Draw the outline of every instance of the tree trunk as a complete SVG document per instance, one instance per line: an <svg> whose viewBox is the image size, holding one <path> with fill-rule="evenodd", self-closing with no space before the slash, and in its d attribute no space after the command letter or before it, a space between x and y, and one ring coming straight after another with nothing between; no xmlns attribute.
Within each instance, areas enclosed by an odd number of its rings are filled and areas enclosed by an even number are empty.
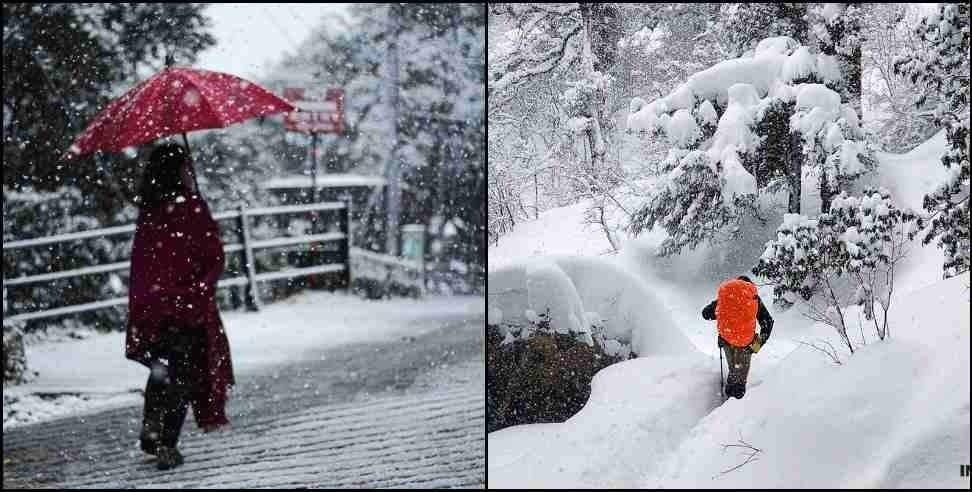
<svg viewBox="0 0 972 492"><path fill-rule="evenodd" d="M390 113L389 129L391 141L385 169L385 173L387 181L388 199L386 213L386 253L392 255L398 255L398 241L401 200L400 182L401 178L401 164L396 157L399 145L399 76L398 33L401 8L392 3L388 8L388 15L390 39L386 57L385 92Z"/></svg>
<svg viewBox="0 0 972 492"><path fill-rule="evenodd" d="M787 180L789 187L789 194L788 213L801 214L801 206L802 176L802 166L801 139L799 133L794 132L788 134L787 157Z"/></svg>
<svg viewBox="0 0 972 492"><path fill-rule="evenodd" d="M539 192L538 177L537 173L534 173L535 197L535 205L534 203L535 211L535 218L539 220Z"/></svg>
<svg viewBox="0 0 972 492"><path fill-rule="evenodd" d="M621 32L620 19L616 7L601 3L579 3L579 9L582 17L583 33L583 43L582 62L589 78L595 71L605 73L617 59L617 42ZM593 169L601 169L606 152L605 131L609 129L610 121L603 109L605 103L603 93L591 111L592 126L588 133L591 140L591 161Z"/></svg>
<svg viewBox="0 0 972 492"><path fill-rule="evenodd" d="M829 185L827 171L825 165L821 169L819 190L820 188L821 213L828 213L832 202L832 200L836 193Z"/></svg>

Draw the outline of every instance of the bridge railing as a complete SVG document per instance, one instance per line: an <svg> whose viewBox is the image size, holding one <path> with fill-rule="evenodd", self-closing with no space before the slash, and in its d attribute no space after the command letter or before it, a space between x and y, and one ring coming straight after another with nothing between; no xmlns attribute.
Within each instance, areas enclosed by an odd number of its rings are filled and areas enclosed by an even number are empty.
<svg viewBox="0 0 972 492"><path fill-rule="evenodd" d="M236 210L214 213L214 220L219 221L235 220L239 242L223 244L228 262L234 252L242 255L245 274L219 280L218 288L245 286L245 296L247 307L253 310L259 309L261 304L257 286L259 282L338 272L343 273L342 285L350 286L352 265L349 259L350 254L351 222L350 218L351 208L349 202L324 202L312 204L251 208L240 207ZM70 314L128 304L128 297L124 296L78 304L38 310L27 310L7 315L7 292L9 288L20 288L25 285L55 281L88 275L128 270L131 266L128 260L61 271L10 278L3 277L4 321L24 321ZM255 240L251 232L250 219L255 216L329 212L339 214L338 230L321 233L269 238ZM254 250L288 246L321 243L337 243L336 253L339 261L271 272L258 272L254 254ZM58 243L132 233L135 229L135 223L119 226L6 242L1 246L4 253L18 249L50 245Z"/></svg>

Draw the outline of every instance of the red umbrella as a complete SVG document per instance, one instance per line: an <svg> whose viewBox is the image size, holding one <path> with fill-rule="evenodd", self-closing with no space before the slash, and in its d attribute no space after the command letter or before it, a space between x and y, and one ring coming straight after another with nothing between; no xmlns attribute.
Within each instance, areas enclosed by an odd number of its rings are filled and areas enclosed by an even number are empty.
<svg viewBox="0 0 972 492"><path fill-rule="evenodd" d="M140 83L104 108L75 140L67 153L66 158L79 157L97 151L118 152L127 147L136 146L163 137L200 129L222 128L251 118L274 113L296 111L293 105L256 84L229 74L204 70L170 66L154 76Z"/></svg>

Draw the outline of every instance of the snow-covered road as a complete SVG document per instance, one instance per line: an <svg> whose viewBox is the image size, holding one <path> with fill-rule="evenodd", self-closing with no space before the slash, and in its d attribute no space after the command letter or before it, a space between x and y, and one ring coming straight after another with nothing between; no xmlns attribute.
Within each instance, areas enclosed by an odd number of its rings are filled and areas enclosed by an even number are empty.
<svg viewBox="0 0 972 492"><path fill-rule="evenodd" d="M180 445L187 463L166 473L155 470L154 459L139 451L137 441L142 406L131 406L42 423L10 427L4 431L4 487L44 486L97 488L132 487L482 487L485 483L485 458L483 313L442 313L428 317L410 335L310 349L294 360L263 365L257 370L240 372L229 408L232 426L213 435L201 435L189 416Z"/></svg>

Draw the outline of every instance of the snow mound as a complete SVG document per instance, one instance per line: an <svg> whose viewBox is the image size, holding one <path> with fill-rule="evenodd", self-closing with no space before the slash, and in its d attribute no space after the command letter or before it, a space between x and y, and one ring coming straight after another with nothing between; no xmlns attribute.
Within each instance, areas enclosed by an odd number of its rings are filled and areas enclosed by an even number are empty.
<svg viewBox="0 0 972 492"><path fill-rule="evenodd" d="M528 309L536 313L544 313L549 312L551 327L558 333L567 334L571 332L589 334L591 324L587 317L580 299L570 278L553 262L545 260L538 260L527 265L525 269Z"/></svg>
<svg viewBox="0 0 972 492"><path fill-rule="evenodd" d="M712 104L709 100L704 100L700 105L698 109L698 115L703 124L716 125L718 121L718 116Z"/></svg>
<svg viewBox="0 0 972 492"><path fill-rule="evenodd" d="M802 109L818 107L822 110L836 114L840 107L840 98L839 94L822 84L800 84L797 88L797 94L796 105L797 109Z"/></svg>
<svg viewBox="0 0 972 492"><path fill-rule="evenodd" d="M806 46L802 46L792 53L786 60L783 66L782 73L783 80L790 81L797 80L809 76L814 73L816 67L815 58Z"/></svg>
<svg viewBox="0 0 972 492"><path fill-rule="evenodd" d="M668 122L666 132L667 138L672 145L681 148L686 148L692 145L701 137L701 133L697 123L691 113L688 109L678 109Z"/></svg>
<svg viewBox="0 0 972 492"><path fill-rule="evenodd" d="M665 308L638 277L628 272L613 260L593 257L549 257L542 260L535 259L490 271L488 279L489 293L488 298L489 310L506 323L517 325L528 322L526 312L543 313L550 310L552 320L551 327L561 330L571 327L573 331L588 332L594 322L602 323L605 336L629 344L639 356L654 354L684 354L694 352L692 344L670 319ZM600 320L589 319L588 312L598 313Z"/></svg>
<svg viewBox="0 0 972 492"><path fill-rule="evenodd" d="M691 76L688 83L694 94L698 97L717 101L720 105L724 105L728 98L728 89L735 84L750 84L761 94L766 94L773 84L779 77L782 66L787 56L767 51L751 59L733 59L724 61Z"/></svg>
<svg viewBox="0 0 972 492"><path fill-rule="evenodd" d="M785 36L762 39L757 45L754 51L754 56L759 56L763 54L788 54L792 52L794 48L798 47L799 43L791 37Z"/></svg>
<svg viewBox="0 0 972 492"><path fill-rule="evenodd" d="M703 357L694 356L638 358L609 366L596 374L591 384L591 397L580 412L563 423L520 425L487 434L487 463L490 488L629 488L637 486L646 466L659 461L695 423L718 404L718 369Z"/></svg>

